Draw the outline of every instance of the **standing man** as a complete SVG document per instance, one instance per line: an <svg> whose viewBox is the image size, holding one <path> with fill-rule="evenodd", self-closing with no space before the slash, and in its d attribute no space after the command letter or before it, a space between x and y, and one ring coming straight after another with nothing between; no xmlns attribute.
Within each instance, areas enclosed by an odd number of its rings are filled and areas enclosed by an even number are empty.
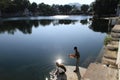
<svg viewBox="0 0 120 80"><path fill-rule="evenodd" d="M74 72L78 72L79 70L79 65L80 59L80 55L76 46L74 48L75 53L74 54L70 54L69 57L72 58L76 58L76 70L75 68Z"/></svg>

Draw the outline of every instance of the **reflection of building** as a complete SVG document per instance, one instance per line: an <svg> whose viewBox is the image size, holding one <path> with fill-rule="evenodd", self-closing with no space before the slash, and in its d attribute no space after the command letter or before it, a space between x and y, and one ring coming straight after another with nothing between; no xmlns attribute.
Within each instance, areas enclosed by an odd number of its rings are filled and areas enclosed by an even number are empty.
<svg viewBox="0 0 120 80"><path fill-rule="evenodd" d="M116 14L118 16L120 16L120 4L118 4Z"/></svg>

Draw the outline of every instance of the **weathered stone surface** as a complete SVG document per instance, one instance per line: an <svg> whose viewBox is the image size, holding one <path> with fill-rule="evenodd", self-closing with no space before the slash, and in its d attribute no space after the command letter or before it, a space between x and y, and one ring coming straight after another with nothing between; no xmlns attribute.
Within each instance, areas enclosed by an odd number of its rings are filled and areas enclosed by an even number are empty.
<svg viewBox="0 0 120 80"><path fill-rule="evenodd" d="M106 48L112 51L117 51L118 49L118 45L115 45L109 44L105 47L108 47Z"/></svg>
<svg viewBox="0 0 120 80"><path fill-rule="evenodd" d="M104 55L103 55L105 58L114 59L116 60L117 58L117 51L111 51L107 49L106 48Z"/></svg>
<svg viewBox="0 0 120 80"><path fill-rule="evenodd" d="M66 67L66 71L65 75L62 75L58 77L56 75L52 78L49 80L84 80L82 79L84 74L85 74L86 70L86 68L80 67L79 68L79 72L75 73L77 72L72 72L75 70L75 66L64 66Z"/></svg>
<svg viewBox="0 0 120 80"><path fill-rule="evenodd" d="M112 41L119 41L119 38L116 38L112 37Z"/></svg>
<svg viewBox="0 0 120 80"><path fill-rule="evenodd" d="M110 44L113 45L119 46L119 41L111 41Z"/></svg>
<svg viewBox="0 0 120 80"><path fill-rule="evenodd" d="M102 59L102 63L108 65L112 65L116 66L116 60L103 57Z"/></svg>
<svg viewBox="0 0 120 80"><path fill-rule="evenodd" d="M111 32L111 36L115 38L120 38L120 33Z"/></svg>
<svg viewBox="0 0 120 80"><path fill-rule="evenodd" d="M120 25L116 25L112 28L112 32L118 32L119 34L120 30Z"/></svg>
<svg viewBox="0 0 120 80"><path fill-rule="evenodd" d="M117 73L117 69L110 68L104 65L95 63L91 63L88 68L84 76L84 79L89 80L117 80L117 76L118 78Z"/></svg>
<svg viewBox="0 0 120 80"><path fill-rule="evenodd" d="M80 70L78 73L72 72L75 70L75 66L66 66L67 72L66 71L67 80L81 80L82 79L84 74L85 74L86 70L85 68L79 67L79 71Z"/></svg>

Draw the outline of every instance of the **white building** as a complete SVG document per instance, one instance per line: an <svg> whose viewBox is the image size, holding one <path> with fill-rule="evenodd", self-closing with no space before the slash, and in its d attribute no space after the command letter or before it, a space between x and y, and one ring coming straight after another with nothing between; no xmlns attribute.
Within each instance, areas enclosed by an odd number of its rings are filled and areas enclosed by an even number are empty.
<svg viewBox="0 0 120 80"><path fill-rule="evenodd" d="M116 14L118 16L120 16L120 4L118 4Z"/></svg>

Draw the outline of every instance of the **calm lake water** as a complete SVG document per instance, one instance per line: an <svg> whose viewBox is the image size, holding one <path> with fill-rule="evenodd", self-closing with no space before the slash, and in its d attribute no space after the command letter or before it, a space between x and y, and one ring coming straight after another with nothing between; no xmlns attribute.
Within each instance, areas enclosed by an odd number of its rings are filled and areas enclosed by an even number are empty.
<svg viewBox="0 0 120 80"><path fill-rule="evenodd" d="M89 19L92 16L50 16L44 17L29 17L15 18L11 18L1 19L0 24L0 80L45 80L46 77L48 77L49 73L55 66L55 61L59 58L60 58L64 61L63 64L68 65L75 65L75 59L71 59L67 56L71 53L74 53L73 46L77 46L81 56L80 62L80 66L87 67L89 63L95 61L95 60L99 53L104 43L104 39L106 35L106 31L108 28L98 28L94 26ZM91 23L93 26L92 28Z"/></svg>

